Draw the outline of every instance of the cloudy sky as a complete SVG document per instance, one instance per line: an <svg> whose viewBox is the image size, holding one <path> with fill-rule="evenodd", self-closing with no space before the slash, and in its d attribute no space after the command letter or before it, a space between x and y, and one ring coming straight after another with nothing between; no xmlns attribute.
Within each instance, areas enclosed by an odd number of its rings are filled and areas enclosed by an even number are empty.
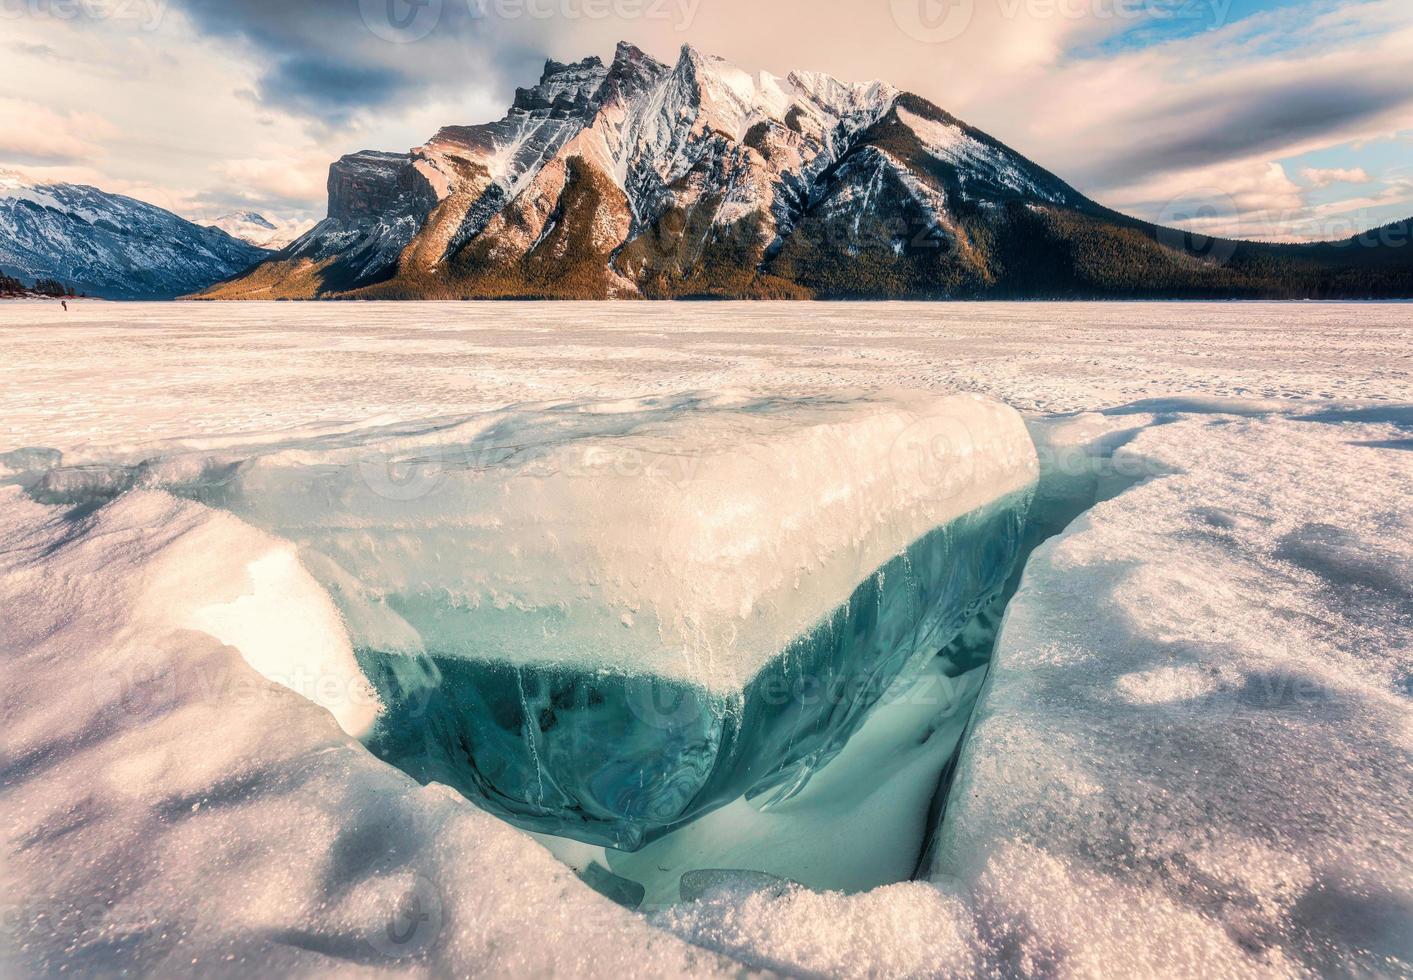
<svg viewBox="0 0 1413 980"><path fill-rule="evenodd" d="M533 83L545 58L609 57L616 39L627 39L669 62L685 42L754 70L816 69L851 79L882 78L925 96L1013 146L1107 205L1168 223L1185 223L1250 238L1337 238L1413 214L1413 2L1406 0L300 0L0 0L0 164L39 177L76 180L131 194L199 220L247 207L283 222L322 216L327 164L341 153L363 148L402 149L421 143L442 125L499 117L516 86Z"/></svg>

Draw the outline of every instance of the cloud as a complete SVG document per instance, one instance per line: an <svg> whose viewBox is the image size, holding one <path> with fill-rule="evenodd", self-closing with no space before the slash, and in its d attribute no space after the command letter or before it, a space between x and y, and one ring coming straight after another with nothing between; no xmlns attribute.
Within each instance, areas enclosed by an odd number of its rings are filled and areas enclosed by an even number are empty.
<svg viewBox="0 0 1413 980"><path fill-rule="evenodd" d="M202 201L218 203L223 211L238 208L250 208L258 210L286 210L323 197L329 160L313 155L237 159L216 164L215 170L222 183L202 195Z"/></svg>
<svg viewBox="0 0 1413 980"><path fill-rule="evenodd" d="M417 86L401 72L384 67L355 65L317 55L295 55L278 61L261 79L257 92L262 102L279 104L317 118L326 125L343 125L356 113L375 110L411 97Z"/></svg>
<svg viewBox="0 0 1413 980"><path fill-rule="evenodd" d="M459 97L469 88L511 88L513 78L528 74L542 58L537 44L520 44L497 24L477 17L473 0L309 0L295 4L276 0L175 0L176 5L203 35L227 41L243 52L257 69L255 91L263 104L297 113L324 127L338 127L415 102ZM396 26L431 15L433 30L400 34Z"/></svg>
<svg viewBox="0 0 1413 980"><path fill-rule="evenodd" d="M173 0L202 34L238 46L257 68L252 90L262 105L300 114L325 128L359 126L374 134L390 111L452 100L474 84L484 100L503 107L515 86L530 83L544 55L566 60L606 53L622 38L670 60L684 40L752 69L814 68L855 80L880 77L923 95L1020 148L1080 186L1101 196L1162 173L1202 172L1229 162L1280 159L1299 146L1326 145L1375 133L1413 104L1413 12L1403 0L1323 0L1230 22L1230 0L1064 3L1025 0L962 0L941 7L966 13L938 37L933 0L773 0L417 0ZM1147 25L1157 29L1158 42L1130 47ZM445 117L440 122L474 122L497 113L477 118Z"/></svg>
<svg viewBox="0 0 1413 980"><path fill-rule="evenodd" d="M1089 170L1089 179L1108 186L1135 176L1203 168L1216 161L1242 159L1255 155L1278 157L1288 155L1297 147L1324 140L1413 104L1413 63L1409 63L1410 74L1374 72L1367 79L1339 69L1311 78L1284 73L1218 99L1212 91L1157 105L1145 111L1146 131L1142 144L1117 151Z"/></svg>
<svg viewBox="0 0 1413 980"><path fill-rule="evenodd" d="M1310 215L1309 185L1293 182L1281 163L1315 151L1346 147L1353 167L1359 147L1413 128L1413 5L1396 2L1341 3L1328 0L1233 22L1221 28L1135 50L1067 59L1025 90L1003 85L982 97L970 111L974 120L1106 204L1160 222L1189 199L1202 198L1233 202L1242 219L1213 230L1267 238L1306 237L1299 220ZM1232 208L1206 208L1214 224Z"/></svg>
<svg viewBox="0 0 1413 980"><path fill-rule="evenodd" d="M16 98L0 97L0 157L23 165L46 164L74 164L95 160L103 154L99 142L113 134L113 127L101 117L93 113L78 111L59 112L32 101Z"/></svg>
<svg viewBox="0 0 1413 980"><path fill-rule="evenodd" d="M1185 227L1211 235L1244 239L1268 239L1281 237L1291 216L1306 213L1305 189L1290 179L1284 167L1274 162L1240 161L1222 163L1178 173L1163 173L1131 185L1114 195L1112 205L1164 225Z"/></svg>
<svg viewBox="0 0 1413 980"><path fill-rule="evenodd" d="M1314 188L1326 188L1337 183L1366 184L1373 182L1371 176L1362 168L1316 168L1308 167L1301 170L1301 177L1309 185Z"/></svg>
<svg viewBox="0 0 1413 980"><path fill-rule="evenodd" d="M1413 213L1413 206L1407 202L1413 202L1413 178L1400 178L1391 181L1379 191L1362 196L1335 201L1320 205L1313 209L1312 214L1317 217L1336 215L1346 215L1360 211L1370 211L1393 205L1404 205L1410 208L1409 213Z"/></svg>

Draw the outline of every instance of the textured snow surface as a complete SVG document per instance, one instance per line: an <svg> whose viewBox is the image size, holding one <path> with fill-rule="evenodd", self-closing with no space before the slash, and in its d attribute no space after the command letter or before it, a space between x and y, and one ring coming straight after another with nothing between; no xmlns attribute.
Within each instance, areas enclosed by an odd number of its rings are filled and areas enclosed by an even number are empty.
<svg viewBox="0 0 1413 980"><path fill-rule="evenodd" d="M709 395L531 405L436 423L293 443L252 459L233 446L218 455L184 454L162 462L174 469L243 459L241 470L209 494L252 523L275 531L336 566L329 579L358 582L358 591L379 607L348 612L369 634L359 639L385 650L400 649L408 628L383 604L396 595L408 606L436 597L445 620L464 610L473 644L449 655L492 656L507 663L652 673L722 691L737 691L788 644L847 600L859 583L929 531L1033 484L1036 453L1016 411L976 395L895 394L770 398L723 392ZM51 483L61 483L72 471L58 470Z"/></svg>
<svg viewBox="0 0 1413 980"><path fill-rule="evenodd" d="M1040 970L1053 963L1082 973L1405 975L1413 966L1413 786L1413 462L1409 407L1241 418L1239 407L1174 401L1152 426L1133 432L1143 414L1073 419L1067 428L1132 438L1113 457L1117 470L1159 475L1096 507L1033 555L1002 632L990 684L973 722L934 872L972 883L991 937ZM1402 449L1379 444L1401 435Z"/></svg>
<svg viewBox="0 0 1413 980"><path fill-rule="evenodd" d="M980 391L1024 411L1054 493L1099 474L1116 492L1035 553L1007 619L926 879L847 895L723 874L695 902L643 917L604 900L532 840L436 786L424 788L369 755L351 736L378 706L348 669L348 638L326 595L280 539L197 503L142 489L86 514L38 503L17 486L0 487L0 686L4 691L0 971L351 973L381 971L628 976L707 975L750 967L835 976L1051 975L1405 975L1413 969L1413 691L1413 369L1407 307L1310 305L680 306L76 306L66 320L44 304L1 305L0 482L40 468L297 442L362 427L492 411L517 402L632 398L735 389L792 398L850 386Z"/></svg>

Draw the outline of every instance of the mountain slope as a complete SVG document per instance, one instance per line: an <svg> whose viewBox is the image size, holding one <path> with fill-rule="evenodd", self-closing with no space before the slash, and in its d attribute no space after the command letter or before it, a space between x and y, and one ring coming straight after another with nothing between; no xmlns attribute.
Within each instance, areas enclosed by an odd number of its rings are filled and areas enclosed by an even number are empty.
<svg viewBox="0 0 1413 980"><path fill-rule="evenodd" d="M1286 246L1204 240L1109 211L1014 151L928 102L882 83L850 84L817 73L749 74L686 45L671 67L621 43L612 62L547 63L537 86L518 90L507 115L489 124L445 127L430 142L403 155L366 151L337 160L329 172L329 216L271 261L204 294L210 298L657 298L1257 296L1308 297L1413 296L1413 247L1394 233L1357 243Z"/></svg>
<svg viewBox="0 0 1413 980"><path fill-rule="evenodd" d="M26 280L53 279L90 295L114 299L169 299L197 290L247 269L271 253L215 229L199 226L153 205L84 185L36 181L10 171L0 171L0 271Z"/></svg>

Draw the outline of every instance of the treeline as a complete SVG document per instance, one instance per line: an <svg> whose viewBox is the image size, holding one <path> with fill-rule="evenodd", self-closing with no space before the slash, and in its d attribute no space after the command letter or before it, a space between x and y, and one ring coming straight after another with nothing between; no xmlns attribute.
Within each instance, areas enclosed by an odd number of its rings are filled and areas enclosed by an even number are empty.
<svg viewBox="0 0 1413 980"><path fill-rule="evenodd" d="M1274 299L1279 300L1413 298L1413 231L1405 221L1340 244L1287 245L1213 239L1155 226L1114 213L1017 202L980 211L958 201L950 224L938 226L936 235L899 234L891 225L871 234L848 213L831 217L859 240L855 247L835 248L829 229L811 229L809 217L767 269L779 276L807 287L819 298L980 299ZM905 195L894 193L895 212L920 222L936 220L910 210Z"/></svg>
<svg viewBox="0 0 1413 980"><path fill-rule="evenodd" d="M32 287L27 286L21 279L0 273L0 296L14 297L35 294L42 296L56 298L65 298L82 296L71 286L66 286L58 280L50 278L38 278Z"/></svg>

